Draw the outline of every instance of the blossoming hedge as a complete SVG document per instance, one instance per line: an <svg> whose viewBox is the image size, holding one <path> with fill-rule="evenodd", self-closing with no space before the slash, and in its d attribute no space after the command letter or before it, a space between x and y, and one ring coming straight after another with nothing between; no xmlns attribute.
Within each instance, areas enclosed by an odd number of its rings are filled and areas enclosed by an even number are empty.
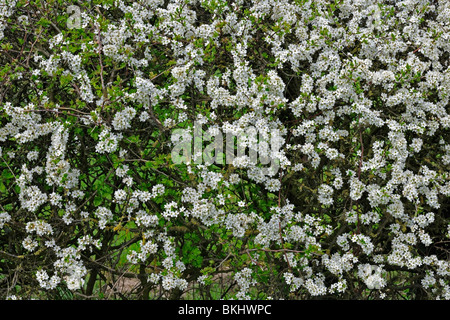
<svg viewBox="0 0 450 320"><path fill-rule="evenodd" d="M141 299L317 299L449 299L450 185L450 3L446 0L291 0L202 0L76 1L0 0L0 297L29 299L90 298ZM236 135L254 128L266 139L243 139L247 153L229 162L204 163L201 151L182 163L174 163L172 151L180 137L172 133L182 128L188 137L200 126L201 131ZM270 170L260 161L248 161L250 149L278 164L277 170ZM126 290L118 285L126 280L131 286Z"/></svg>

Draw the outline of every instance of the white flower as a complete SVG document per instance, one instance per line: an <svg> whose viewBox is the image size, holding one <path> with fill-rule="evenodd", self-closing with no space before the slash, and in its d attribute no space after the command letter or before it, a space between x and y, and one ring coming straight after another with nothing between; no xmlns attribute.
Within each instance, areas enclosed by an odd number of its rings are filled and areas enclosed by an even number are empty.
<svg viewBox="0 0 450 320"><path fill-rule="evenodd" d="M418 153L421 149L423 144L423 140L419 138L414 138L413 140L412 138L412 143L410 145L414 152Z"/></svg>
<svg viewBox="0 0 450 320"><path fill-rule="evenodd" d="M279 179L270 179L266 181L265 186L267 190L271 192L275 192L279 190L281 186L281 183Z"/></svg>
<svg viewBox="0 0 450 320"><path fill-rule="evenodd" d="M148 282L149 280L152 283L156 283L154 284L158 283L161 277L161 275L157 273L151 273L148 278Z"/></svg>
<svg viewBox="0 0 450 320"><path fill-rule="evenodd" d="M32 236L27 236L22 242L23 247L27 250L31 252L33 252L36 248L38 245L37 241L36 241L30 237Z"/></svg>
<svg viewBox="0 0 450 320"><path fill-rule="evenodd" d="M100 134L99 135L99 141L96 146L96 152L101 153L111 153L117 150L118 146L118 143L121 139L121 135L117 135L111 132L108 128L104 128Z"/></svg>
<svg viewBox="0 0 450 320"><path fill-rule="evenodd" d="M421 285L422 284L424 288L431 288L436 284L436 280L434 276L434 272L433 271L429 271L421 281Z"/></svg>
<svg viewBox="0 0 450 320"><path fill-rule="evenodd" d="M4 224L10 221L11 220L11 216L6 212L0 212L0 228L3 228Z"/></svg>
<svg viewBox="0 0 450 320"><path fill-rule="evenodd" d="M31 187L26 187L22 190L21 191L19 195L19 199L23 208L27 209L32 212L34 212L42 205L46 202L48 198L47 194L44 193L40 191L40 189L36 186L29 186Z"/></svg>
<svg viewBox="0 0 450 320"><path fill-rule="evenodd" d="M367 264L363 264L358 266L358 273L359 277L363 279L364 283L367 285L368 289L380 289L386 286L387 283L382 274L383 271L381 267Z"/></svg>
<svg viewBox="0 0 450 320"><path fill-rule="evenodd" d="M357 243L362 249L365 254L369 255L373 252L374 248L374 246L369 236L366 236L362 234L355 234L350 237L350 238L353 242Z"/></svg>
<svg viewBox="0 0 450 320"><path fill-rule="evenodd" d="M60 194L53 192L49 195L49 200L52 205L54 206L61 207L62 196Z"/></svg>
<svg viewBox="0 0 450 320"><path fill-rule="evenodd" d="M121 189L114 191L114 199L119 202L124 201L126 198L127 194L125 190Z"/></svg>
<svg viewBox="0 0 450 320"><path fill-rule="evenodd" d="M104 229L106 225L113 217L112 211L104 207L98 207L96 211L94 213L97 218L98 218L98 222L100 229Z"/></svg>
<svg viewBox="0 0 450 320"><path fill-rule="evenodd" d="M112 122L114 129L119 131L122 130L127 129L131 127L131 120L135 117L136 113L135 109L130 107L126 107L121 111L116 113Z"/></svg>
<svg viewBox="0 0 450 320"><path fill-rule="evenodd" d="M350 196L354 201L359 200L362 196L362 195L365 190L365 185L356 177L352 177L350 181Z"/></svg>
<svg viewBox="0 0 450 320"><path fill-rule="evenodd" d="M128 169L129 171L129 166L127 165L124 165L117 167L116 171L116 175L119 177L123 177L122 178L126 176Z"/></svg>
<svg viewBox="0 0 450 320"><path fill-rule="evenodd" d="M28 222L26 225L26 229L27 233L36 232L37 235L41 236L45 235L49 235L53 233L53 229L52 229L51 225L44 221L40 220L37 220L32 222Z"/></svg>
<svg viewBox="0 0 450 320"><path fill-rule="evenodd" d="M177 209L178 209L178 205L175 201L171 201L171 202L164 205L164 212L161 214L166 218L174 218L178 216L179 212Z"/></svg>
<svg viewBox="0 0 450 320"><path fill-rule="evenodd" d="M28 160L32 161L37 160L39 153L38 151L30 151L27 155Z"/></svg>
<svg viewBox="0 0 450 320"><path fill-rule="evenodd" d="M164 289L165 290L169 290L174 289L177 285L176 279L174 275L171 273L168 274L162 277L162 285Z"/></svg>
<svg viewBox="0 0 450 320"><path fill-rule="evenodd" d="M315 278L317 279L307 279L304 284L304 286L312 296L317 296L324 295L327 293L327 289L325 285L323 280L319 277Z"/></svg>
<svg viewBox="0 0 450 320"><path fill-rule="evenodd" d="M336 158L337 156L338 158L339 153L337 149L333 148L328 148L325 153L327 157L327 158L331 160Z"/></svg>

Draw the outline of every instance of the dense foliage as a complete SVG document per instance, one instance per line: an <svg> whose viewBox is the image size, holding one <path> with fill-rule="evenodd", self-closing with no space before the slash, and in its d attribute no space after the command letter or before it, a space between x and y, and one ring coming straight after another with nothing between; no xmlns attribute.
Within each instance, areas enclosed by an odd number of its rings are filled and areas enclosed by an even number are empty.
<svg viewBox="0 0 450 320"><path fill-rule="evenodd" d="M0 297L4 299L180 299L184 298L205 299L450 299L450 203L450 2L446 0L237 0L155 0L121 1L0 0ZM213 152L213 162L203 150L213 141L218 142L218 134L237 137L245 152L223 160L239 148L227 143L226 153ZM174 161L179 146L193 146L194 153L183 152L184 161ZM191 139L199 131L206 140Z"/></svg>

